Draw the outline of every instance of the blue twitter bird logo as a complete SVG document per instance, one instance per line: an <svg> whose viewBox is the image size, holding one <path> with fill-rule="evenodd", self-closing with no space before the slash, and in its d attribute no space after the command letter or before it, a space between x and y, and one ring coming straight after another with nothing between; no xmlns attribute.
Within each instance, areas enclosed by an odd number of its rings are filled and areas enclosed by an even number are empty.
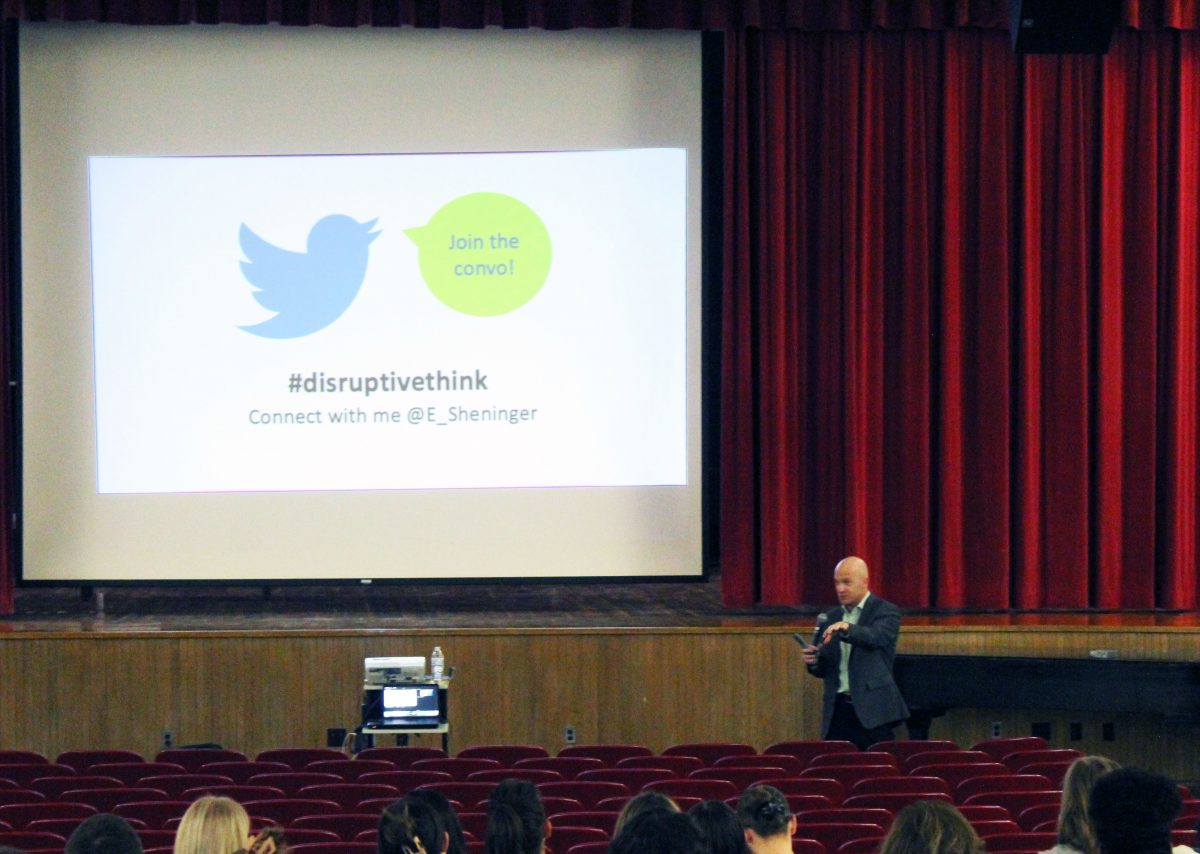
<svg viewBox="0 0 1200 854"><path fill-rule="evenodd" d="M297 338L320 330L337 320L356 298L365 277L369 245L380 233L372 230L378 218L362 224L348 216L337 214L322 218L309 230L306 253L284 250L265 241L243 223L239 230L240 246L247 259L240 262L243 275L256 289L253 294L259 305L278 314L263 322L239 328L256 335L276 339Z"/></svg>

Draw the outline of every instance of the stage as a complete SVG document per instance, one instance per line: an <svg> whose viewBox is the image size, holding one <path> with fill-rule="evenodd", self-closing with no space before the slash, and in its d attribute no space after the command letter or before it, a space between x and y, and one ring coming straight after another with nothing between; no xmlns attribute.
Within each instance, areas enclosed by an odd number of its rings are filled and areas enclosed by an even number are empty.
<svg viewBox="0 0 1200 854"><path fill-rule="evenodd" d="M175 744L215 742L252 754L270 747L325 744L328 730L356 725L364 656L425 655L438 644L455 670L450 699L453 750L480 743L534 743L555 751L564 744L564 727L575 727L581 742L635 742L657 749L685 741L745 741L761 749L778 740L818 737L820 683L805 673L792 633L811 633L816 609L723 609L720 604L719 583L447 585L337 587L217 588L98 588L88 600L72 589L20 589L16 614L0 619L1 745L55 753L71 748L120 747L154 755L168 730ZM1196 613L906 614L898 651L908 654L1085 658L1092 649L1107 649L1126 659L1200 661L1200 619ZM1122 762L1155 768L1186 782L1200 780L1197 726L1165 723L1153 715L958 709L934 720L931 735L967 745L990 736L996 724L1005 735L1029 734L1035 724L1048 727L1053 745L1109 754Z"/></svg>

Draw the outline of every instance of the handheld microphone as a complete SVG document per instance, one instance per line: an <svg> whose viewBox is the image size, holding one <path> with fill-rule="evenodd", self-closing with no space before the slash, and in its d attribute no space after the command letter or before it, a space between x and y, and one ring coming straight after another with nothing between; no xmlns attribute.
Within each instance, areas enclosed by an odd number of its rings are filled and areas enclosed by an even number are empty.
<svg viewBox="0 0 1200 854"><path fill-rule="evenodd" d="M817 618L814 630L813 645L818 645L825 631L829 618L826 613L820 613Z"/></svg>

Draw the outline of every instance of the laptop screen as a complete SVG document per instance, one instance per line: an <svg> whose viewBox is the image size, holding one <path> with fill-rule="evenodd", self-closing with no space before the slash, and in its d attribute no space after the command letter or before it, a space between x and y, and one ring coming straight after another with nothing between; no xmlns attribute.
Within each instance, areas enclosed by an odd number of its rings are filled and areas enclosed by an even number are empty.
<svg viewBox="0 0 1200 854"><path fill-rule="evenodd" d="M387 686L382 689L382 720L384 724L402 720L414 720L432 722L437 721L439 713L438 688L436 684L425 684L421 683L401 686Z"/></svg>

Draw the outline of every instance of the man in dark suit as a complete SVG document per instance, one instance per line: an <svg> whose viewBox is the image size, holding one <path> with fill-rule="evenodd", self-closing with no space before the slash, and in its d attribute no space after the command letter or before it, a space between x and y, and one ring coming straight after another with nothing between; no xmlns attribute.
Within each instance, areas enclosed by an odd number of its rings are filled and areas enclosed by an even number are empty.
<svg viewBox="0 0 1200 854"><path fill-rule="evenodd" d="M892 668L900 626L900 611L892 603L870 594L868 567L861 558L850 556L839 562L834 572L835 587L840 606L823 614L813 644L805 646L803 656L809 672L825 681L821 733L826 740L850 740L863 750L875 743L893 738L895 723L908 718L908 709L893 679Z"/></svg>

